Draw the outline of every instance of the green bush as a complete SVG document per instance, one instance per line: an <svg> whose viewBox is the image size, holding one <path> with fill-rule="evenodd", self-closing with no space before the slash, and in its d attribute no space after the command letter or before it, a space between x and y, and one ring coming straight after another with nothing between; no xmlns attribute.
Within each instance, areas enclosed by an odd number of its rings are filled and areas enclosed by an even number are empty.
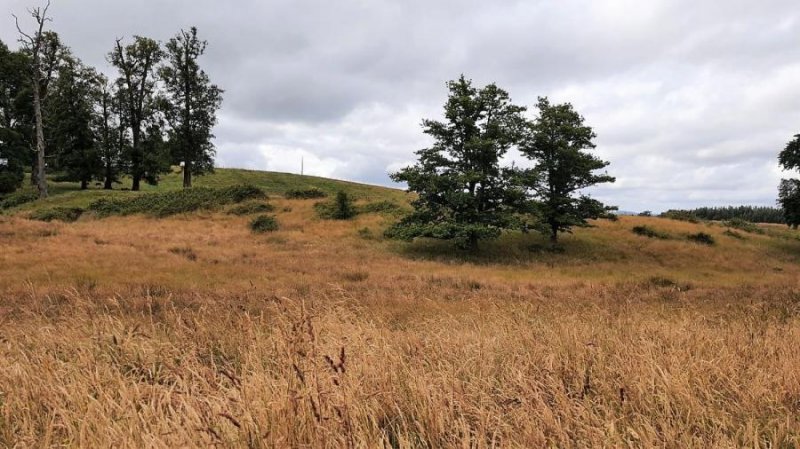
<svg viewBox="0 0 800 449"><path fill-rule="evenodd" d="M764 234L764 230L755 224L749 221L739 218L735 218L723 222L723 225L729 227L741 230L750 233L760 234Z"/></svg>
<svg viewBox="0 0 800 449"><path fill-rule="evenodd" d="M700 233L691 234L686 237L691 241L700 244L711 245L715 245L715 239L710 234L699 232Z"/></svg>
<svg viewBox="0 0 800 449"><path fill-rule="evenodd" d="M56 220L66 222L75 222L84 212L84 210L80 208L58 207L47 209L43 209L32 212L29 216L30 219L49 222Z"/></svg>
<svg viewBox="0 0 800 449"><path fill-rule="evenodd" d="M669 235L663 232L654 229L648 226L635 226L632 230L632 232L638 235L650 238L664 239L668 239Z"/></svg>
<svg viewBox="0 0 800 449"><path fill-rule="evenodd" d="M285 197L288 199L315 199L324 198L328 195L323 191L317 188L310 188L308 189L292 189L285 192Z"/></svg>
<svg viewBox="0 0 800 449"><path fill-rule="evenodd" d="M274 206L268 203L251 201L236 206L228 210L227 213L230 215L239 215L239 216L256 214L270 212L274 211Z"/></svg>
<svg viewBox="0 0 800 449"><path fill-rule="evenodd" d="M34 201L38 198L38 193L31 191L23 191L14 193L7 196L0 202L0 209L8 209L19 206L23 204L28 203Z"/></svg>
<svg viewBox="0 0 800 449"><path fill-rule="evenodd" d="M168 192L145 194L130 198L106 198L95 201L89 205L89 209L101 217L116 215L128 215L141 213L157 217L163 217L200 210L214 209L224 205L241 202L253 199L263 199L267 197L262 190L253 186L243 185L216 189L200 187Z"/></svg>
<svg viewBox="0 0 800 449"><path fill-rule="evenodd" d="M352 198L343 191L339 191L333 201L318 203L314 206L318 214L321 218L327 219L344 220L352 218L357 214Z"/></svg>
<svg viewBox="0 0 800 449"><path fill-rule="evenodd" d="M262 233L274 231L278 230L278 224L276 220L273 216L267 215L259 215L250 222L250 228L253 232L258 233Z"/></svg>
<svg viewBox="0 0 800 449"><path fill-rule="evenodd" d="M378 213L397 214L402 213L403 210L401 206L394 202L386 200L374 202L363 205L357 208L359 213Z"/></svg>
<svg viewBox="0 0 800 449"><path fill-rule="evenodd" d="M24 178L22 172L18 172L9 170L0 170L0 194L6 194L14 192L21 185Z"/></svg>
<svg viewBox="0 0 800 449"><path fill-rule="evenodd" d="M659 217L694 223L698 223L701 221L697 216L692 213L688 211L682 210L669 210L659 215L661 216Z"/></svg>
<svg viewBox="0 0 800 449"><path fill-rule="evenodd" d="M730 237L735 238L739 240L746 240L746 237L739 233L730 229L727 229L723 234Z"/></svg>

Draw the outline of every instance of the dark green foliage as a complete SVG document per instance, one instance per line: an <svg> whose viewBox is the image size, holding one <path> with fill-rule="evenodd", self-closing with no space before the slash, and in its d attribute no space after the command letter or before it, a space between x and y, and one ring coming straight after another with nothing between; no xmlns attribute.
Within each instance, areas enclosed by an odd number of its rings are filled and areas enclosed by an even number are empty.
<svg viewBox="0 0 800 449"><path fill-rule="evenodd" d="M593 140L596 136L591 127L585 125L583 117L575 111L570 103L552 105L547 98L539 98L537 106L539 113L538 118L528 126L528 130L519 150L536 164L532 169L520 171L520 181L531 192L533 213L540 219L537 225L540 231L549 235L553 244L557 243L558 232L569 232L572 227L588 226L587 219L610 218L615 207L607 207L600 202L579 193L582 189L599 184L615 182L615 178L605 173L599 174L594 173L610 165L587 151L595 148Z"/></svg>
<svg viewBox="0 0 800 449"><path fill-rule="evenodd" d="M652 216L652 212L648 210L641 212L637 214L637 216L644 217L650 217Z"/></svg>
<svg viewBox="0 0 800 449"><path fill-rule="evenodd" d="M261 233L270 232L278 230L278 224L275 217L268 215L259 215L250 222L250 228L253 232L257 233Z"/></svg>
<svg viewBox="0 0 800 449"><path fill-rule="evenodd" d="M669 234L654 229L648 226L636 226L632 228L632 232L638 235L650 238L665 239L669 239Z"/></svg>
<svg viewBox="0 0 800 449"><path fill-rule="evenodd" d="M155 75L156 66L163 57L163 53L158 43L152 39L135 35L133 43L124 46L118 39L108 58L112 65L118 69L119 75L116 83L119 90L126 127L131 131L130 145L126 147L127 168L132 178L132 190L138 191L142 180L152 183L157 182L158 174L169 168L168 158L165 159L166 149L161 138L162 134L154 95L156 90Z"/></svg>
<svg viewBox="0 0 800 449"><path fill-rule="evenodd" d="M80 208L58 207L47 209L42 209L32 212L29 216L30 219L49 222L54 220L66 222L72 222L77 221L84 212L84 210Z"/></svg>
<svg viewBox="0 0 800 449"><path fill-rule="evenodd" d="M23 180L23 175L22 171L12 170L4 170L0 166L0 195L10 193L15 191L21 184Z"/></svg>
<svg viewBox="0 0 800 449"><path fill-rule="evenodd" d="M68 54L63 57L58 76L52 88L48 102L46 121L49 146L55 154L55 168L61 172L64 180L81 182L81 189L86 189L91 181L102 174L102 160L92 127L94 118L94 98L97 94L99 78L95 70L84 65L76 58Z"/></svg>
<svg viewBox="0 0 800 449"><path fill-rule="evenodd" d="M765 232L762 228L751 222L739 218L735 218L724 222L723 225L729 227L741 230L746 232L758 234L764 234Z"/></svg>
<svg viewBox="0 0 800 449"><path fill-rule="evenodd" d="M315 207L320 218L340 220L346 220L352 218L358 214L353 204L352 198L343 191L339 191L334 199L331 201L316 204Z"/></svg>
<svg viewBox="0 0 800 449"><path fill-rule="evenodd" d="M800 224L800 180L796 179L782 179L779 188L779 198L778 202L781 206L783 210L786 224L796 229ZM779 163L784 170L795 170L800 169L800 133L790 141L779 155Z"/></svg>
<svg viewBox="0 0 800 449"><path fill-rule="evenodd" d="M173 163L183 163L184 187L192 187L192 175L199 175L213 170L213 160L215 153L212 130L217 121L216 112L220 107L222 90L210 82L208 75L198 66L198 58L204 54L208 42L198 39L196 27L191 27L189 31L182 30L178 35L167 42L166 47L167 64L160 68L159 74L164 86L164 95L161 99L161 108L169 124L169 146Z"/></svg>
<svg viewBox="0 0 800 449"><path fill-rule="evenodd" d="M423 120L423 131L435 141L431 147L417 151L418 163L390 175L394 181L407 183L409 191L416 193L417 197L413 202L414 211L385 232L388 237L408 240L418 237L451 240L459 247L475 249L480 240L497 238L502 231L515 226L514 213L523 196L521 189L513 188L508 172L501 167L500 162L511 146L519 141L524 124L522 113L525 109L511 103L508 93L492 84L477 89L462 75L459 79L448 83L449 95L444 107L445 121Z"/></svg>
<svg viewBox="0 0 800 449"><path fill-rule="evenodd" d="M800 225L800 180L796 179L782 179L779 188L779 203L782 207L786 224L795 229Z"/></svg>
<svg viewBox="0 0 800 449"><path fill-rule="evenodd" d="M728 206L724 207L703 207L687 211L698 218L705 220L719 221L735 219L739 219L755 223L785 223L785 220L782 209L773 207L757 206Z"/></svg>
<svg viewBox="0 0 800 449"><path fill-rule="evenodd" d="M224 205L242 202L253 199L264 199L266 194L260 189L253 186L242 185L218 189L206 188L197 188L158 193L144 194L129 198L100 199L90 204L88 208L100 217L119 215L144 214L157 217L162 217L201 210L214 209Z"/></svg>
<svg viewBox="0 0 800 449"><path fill-rule="evenodd" d="M694 234L690 234L686 238L695 243L707 245L715 245L715 239L709 234L701 232Z"/></svg>
<svg viewBox="0 0 800 449"><path fill-rule="evenodd" d="M394 202L386 200L375 202L362 205L357 208L359 213L382 213L394 215L401 214L403 213L403 208L398 204Z"/></svg>
<svg viewBox="0 0 800 449"><path fill-rule="evenodd" d="M33 122L29 83L29 57L23 51L10 51L4 43L0 40L0 195L13 192L22 184L25 166L30 166L33 154L30 149Z"/></svg>
<svg viewBox="0 0 800 449"><path fill-rule="evenodd" d="M737 232L730 229L728 229L722 233L725 235L739 240L746 240L745 236Z"/></svg>
<svg viewBox="0 0 800 449"><path fill-rule="evenodd" d="M250 215L263 213L270 212L274 211L274 206L268 203L252 201L242 204L236 206L228 210L227 213L231 215Z"/></svg>
<svg viewBox="0 0 800 449"><path fill-rule="evenodd" d="M309 188L307 189L293 189L286 191L284 196L288 199L317 199L327 197L327 193L317 188Z"/></svg>
<svg viewBox="0 0 800 449"><path fill-rule="evenodd" d="M22 205L27 203L32 202L38 199L38 193L31 191L23 191L19 192L13 193L3 198L0 202L0 209L8 209Z"/></svg>
<svg viewBox="0 0 800 449"><path fill-rule="evenodd" d="M699 223L701 220L695 215L692 212L684 210L669 210L660 214L660 217L670 219L689 222L692 223Z"/></svg>

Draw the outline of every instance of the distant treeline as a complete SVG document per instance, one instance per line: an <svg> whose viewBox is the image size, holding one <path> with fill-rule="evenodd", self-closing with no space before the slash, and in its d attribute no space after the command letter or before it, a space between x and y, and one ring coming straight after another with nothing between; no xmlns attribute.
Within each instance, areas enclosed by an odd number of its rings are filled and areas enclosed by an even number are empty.
<svg viewBox="0 0 800 449"><path fill-rule="evenodd" d="M783 224L786 222L783 210L775 207L759 206L728 206L724 207L703 207L691 210L682 211L701 219L708 220L721 221L735 219L740 219L756 223L774 223Z"/></svg>

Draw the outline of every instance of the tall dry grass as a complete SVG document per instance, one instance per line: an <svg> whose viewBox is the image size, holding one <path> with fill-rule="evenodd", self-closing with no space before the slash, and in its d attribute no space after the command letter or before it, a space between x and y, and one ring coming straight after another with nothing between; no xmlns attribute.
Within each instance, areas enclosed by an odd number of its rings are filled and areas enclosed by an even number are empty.
<svg viewBox="0 0 800 449"><path fill-rule="evenodd" d="M639 240L628 229L638 218L578 233L566 255L515 252L489 247L490 259L462 260L424 247L409 252L392 244L359 237L362 227L380 228L384 221L374 216L343 223L309 221L310 204L287 202L293 211L277 213L282 230L270 236L252 236L246 229L247 219L216 215L158 220L131 218L60 225L5 218L0 223L0 289L0 447L194 447L629 447L797 447L800 443L800 291L790 242L759 236L707 249L684 242ZM647 221L675 233L695 230L689 225Z"/></svg>

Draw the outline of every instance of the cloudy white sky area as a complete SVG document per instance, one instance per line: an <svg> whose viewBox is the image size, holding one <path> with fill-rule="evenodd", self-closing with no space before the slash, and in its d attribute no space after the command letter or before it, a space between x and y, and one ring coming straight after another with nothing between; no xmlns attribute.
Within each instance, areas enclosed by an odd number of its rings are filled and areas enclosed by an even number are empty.
<svg viewBox="0 0 800 449"><path fill-rule="evenodd" d="M414 151L429 144L420 129L421 118L440 118L446 95L445 82L463 73L477 84L495 83L509 91L516 104L533 105L539 95L573 103L597 133L597 153L612 162L608 172L617 176L616 184L591 190L594 197L628 210L655 210L703 205L750 204L774 205L780 173L775 157L792 135L800 132L800 9L796 0L529 0L525 1L345 0L180 0L52 0L53 28L83 61L109 72L105 57L117 37L144 35L165 41L181 28L195 25L210 44L203 64L213 81L226 90L217 130L218 166L297 172L304 157L306 173L391 186L387 173L414 161ZM0 27L0 39L12 45L16 38L11 13L21 14L38 0L0 0L7 24Z"/></svg>

